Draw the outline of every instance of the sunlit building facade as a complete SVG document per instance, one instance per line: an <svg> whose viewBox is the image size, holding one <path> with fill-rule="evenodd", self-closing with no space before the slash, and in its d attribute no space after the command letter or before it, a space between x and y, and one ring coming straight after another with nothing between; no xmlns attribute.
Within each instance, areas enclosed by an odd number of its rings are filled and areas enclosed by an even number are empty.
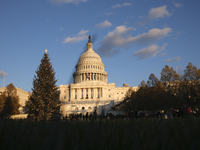
<svg viewBox="0 0 200 150"><path fill-rule="evenodd" d="M73 74L73 83L68 85L60 85L60 101L62 102L61 111L62 115L67 115L71 113L81 113L85 114L87 112L93 112L96 107L98 114L104 109L105 113L110 110L113 105L120 102L124 99L125 95L129 88L129 84L123 84L123 87L116 87L115 83L108 83L107 79L108 75L102 62L101 58L93 49L92 44L89 36L89 41L87 44L87 50L81 56L76 66L75 65L76 70ZM135 90L137 90L137 87L131 87Z"/></svg>
<svg viewBox="0 0 200 150"><path fill-rule="evenodd" d="M18 98L19 96L19 105L20 103L19 111L20 115L21 114L25 113L25 104L28 99L29 99L30 93L21 89L20 88L16 87L17 93ZM0 96L6 89L6 87L0 87Z"/></svg>

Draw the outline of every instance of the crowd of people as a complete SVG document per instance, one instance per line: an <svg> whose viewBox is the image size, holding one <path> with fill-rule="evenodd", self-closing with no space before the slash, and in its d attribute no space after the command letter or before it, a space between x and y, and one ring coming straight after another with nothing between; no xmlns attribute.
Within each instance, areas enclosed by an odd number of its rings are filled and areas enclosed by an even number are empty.
<svg viewBox="0 0 200 150"><path fill-rule="evenodd" d="M177 109L170 109L165 111L163 110L164 111L149 112L145 110L144 111L132 110L134 111L129 111L124 114L114 114L111 112L110 112L105 115L97 115L96 111L92 113L88 113L88 112L85 114L79 113L81 114L75 114L73 113L64 117L63 116L63 120L77 121L79 120L83 121L98 120L102 119L111 120L121 119L128 120L136 119L140 118L141 119L146 118L150 118L167 119L180 118L184 117L197 116L199 115L198 109L195 111L191 111L191 108L187 106L184 106L184 107Z"/></svg>

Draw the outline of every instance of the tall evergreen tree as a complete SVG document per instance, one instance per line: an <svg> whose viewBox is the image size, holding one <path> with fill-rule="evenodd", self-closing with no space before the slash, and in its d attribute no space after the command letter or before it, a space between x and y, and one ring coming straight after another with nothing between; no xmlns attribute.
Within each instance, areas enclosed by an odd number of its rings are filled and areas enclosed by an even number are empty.
<svg viewBox="0 0 200 150"><path fill-rule="evenodd" d="M59 95L58 88L56 85L57 80L55 80L55 73L46 50L45 51L43 58L41 59L41 63L36 72L36 75L34 75L33 83L32 94L30 97L29 101L27 101L26 106L27 112L29 113L29 117L35 117L39 120L43 120L42 119L46 120L54 118L59 114L60 106Z"/></svg>

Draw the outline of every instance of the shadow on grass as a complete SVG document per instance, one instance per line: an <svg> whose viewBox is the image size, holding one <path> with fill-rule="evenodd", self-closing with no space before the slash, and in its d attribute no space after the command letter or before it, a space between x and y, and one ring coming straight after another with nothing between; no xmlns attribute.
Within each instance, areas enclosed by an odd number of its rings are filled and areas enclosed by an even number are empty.
<svg viewBox="0 0 200 150"><path fill-rule="evenodd" d="M39 122L19 121L0 121L0 143L1 149L18 149L37 150L35 149L48 150L53 149L57 150L64 149L77 149L75 150L83 149L87 150L92 149L98 150L107 149L113 149L117 150L128 149L152 149L156 150L165 149L200 149L200 135L199 137L200 129L200 118L172 119L174 120L161 120L155 119L148 118L150 119L125 120L101 121L78 121L66 122L62 121L58 122L49 122L43 121Z"/></svg>

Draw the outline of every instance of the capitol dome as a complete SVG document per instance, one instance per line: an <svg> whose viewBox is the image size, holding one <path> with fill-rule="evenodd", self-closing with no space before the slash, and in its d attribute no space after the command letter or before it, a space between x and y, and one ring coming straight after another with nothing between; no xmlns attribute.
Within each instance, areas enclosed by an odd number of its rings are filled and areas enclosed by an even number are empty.
<svg viewBox="0 0 200 150"><path fill-rule="evenodd" d="M93 51L87 51L81 55L81 57L79 59L79 63L85 62L89 61L102 63L101 57L96 53L92 50Z"/></svg>
<svg viewBox="0 0 200 150"><path fill-rule="evenodd" d="M92 47L93 44L91 42L90 37L89 35L89 40L87 44L87 48L86 52L83 53L79 59L79 61L76 66L76 70L73 75L74 81L74 83L78 83L95 82L102 82L107 83L107 74L104 70L105 67L103 63L102 62L101 57L96 53L95 52Z"/></svg>

